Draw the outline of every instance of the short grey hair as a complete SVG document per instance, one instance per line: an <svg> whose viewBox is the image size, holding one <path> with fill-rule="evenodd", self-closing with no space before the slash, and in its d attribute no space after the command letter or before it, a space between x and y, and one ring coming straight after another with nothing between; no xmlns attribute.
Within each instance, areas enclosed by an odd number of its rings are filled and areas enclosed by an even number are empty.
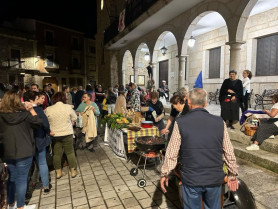
<svg viewBox="0 0 278 209"><path fill-rule="evenodd" d="M191 104L194 105L199 105L204 107L207 101L207 94L206 90L205 90L201 88L195 88L189 91L189 99L191 100Z"/></svg>

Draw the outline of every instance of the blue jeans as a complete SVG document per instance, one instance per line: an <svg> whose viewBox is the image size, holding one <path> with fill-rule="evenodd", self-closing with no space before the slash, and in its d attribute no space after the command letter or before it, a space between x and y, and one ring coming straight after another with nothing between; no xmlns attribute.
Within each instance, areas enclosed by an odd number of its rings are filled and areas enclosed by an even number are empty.
<svg viewBox="0 0 278 209"><path fill-rule="evenodd" d="M15 202L15 192L17 195L17 207L23 207L25 204L25 196L27 188L27 180L30 167L32 162L33 156L32 156L20 159L11 159L5 160L6 163L8 168L9 174L9 178L7 184L7 204L11 204Z"/></svg>
<svg viewBox="0 0 278 209"><path fill-rule="evenodd" d="M36 157L37 164L39 168L40 174L41 179L43 187L47 187L49 184L49 173L48 166L46 160L46 150L45 148L40 151L36 150L35 159Z"/></svg>
<svg viewBox="0 0 278 209"><path fill-rule="evenodd" d="M221 185L217 186L208 186L204 187L200 186L192 187L194 186L189 186L182 184L181 191L182 189L183 207L185 209L201 209L201 197L203 198L204 208L207 209L220 209L221 207L221 199L220 201L221 193Z"/></svg>

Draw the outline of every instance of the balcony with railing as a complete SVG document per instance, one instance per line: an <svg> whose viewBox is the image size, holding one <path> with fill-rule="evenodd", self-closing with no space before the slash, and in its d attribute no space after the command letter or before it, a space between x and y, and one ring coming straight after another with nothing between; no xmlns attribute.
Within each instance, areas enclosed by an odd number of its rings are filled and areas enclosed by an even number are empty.
<svg viewBox="0 0 278 209"><path fill-rule="evenodd" d="M159 0L132 0L131 2L126 5L125 18L125 27L127 27L143 14L146 11L155 3ZM119 34L118 27L119 21L119 17L117 17L110 25L109 27L105 29L104 38L105 45L107 43L114 38Z"/></svg>

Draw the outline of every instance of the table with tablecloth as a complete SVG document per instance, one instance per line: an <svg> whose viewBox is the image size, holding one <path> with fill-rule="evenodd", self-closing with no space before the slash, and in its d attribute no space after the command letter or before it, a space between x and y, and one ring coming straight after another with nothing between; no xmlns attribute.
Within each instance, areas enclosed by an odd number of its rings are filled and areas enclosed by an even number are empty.
<svg viewBox="0 0 278 209"><path fill-rule="evenodd" d="M106 124L104 140L105 145L109 145L112 150L118 157L127 159L126 150L128 154L129 153L132 153L136 147L135 144L135 138L145 136L159 136L159 130L157 127L147 128L141 128L141 130L137 131L132 131L125 128L126 129L113 129L109 128L107 124ZM125 146L125 141L126 139L127 148L127 150Z"/></svg>

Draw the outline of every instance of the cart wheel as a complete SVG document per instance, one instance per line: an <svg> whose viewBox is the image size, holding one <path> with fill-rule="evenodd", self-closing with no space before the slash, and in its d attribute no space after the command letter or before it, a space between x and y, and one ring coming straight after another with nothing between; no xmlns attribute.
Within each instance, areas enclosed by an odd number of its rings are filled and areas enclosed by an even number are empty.
<svg viewBox="0 0 278 209"><path fill-rule="evenodd" d="M137 183L138 187L142 188L146 186L146 180L144 179L139 179Z"/></svg>
<svg viewBox="0 0 278 209"><path fill-rule="evenodd" d="M138 169L136 168L132 168L130 171L130 175L133 176L137 176L138 172Z"/></svg>

